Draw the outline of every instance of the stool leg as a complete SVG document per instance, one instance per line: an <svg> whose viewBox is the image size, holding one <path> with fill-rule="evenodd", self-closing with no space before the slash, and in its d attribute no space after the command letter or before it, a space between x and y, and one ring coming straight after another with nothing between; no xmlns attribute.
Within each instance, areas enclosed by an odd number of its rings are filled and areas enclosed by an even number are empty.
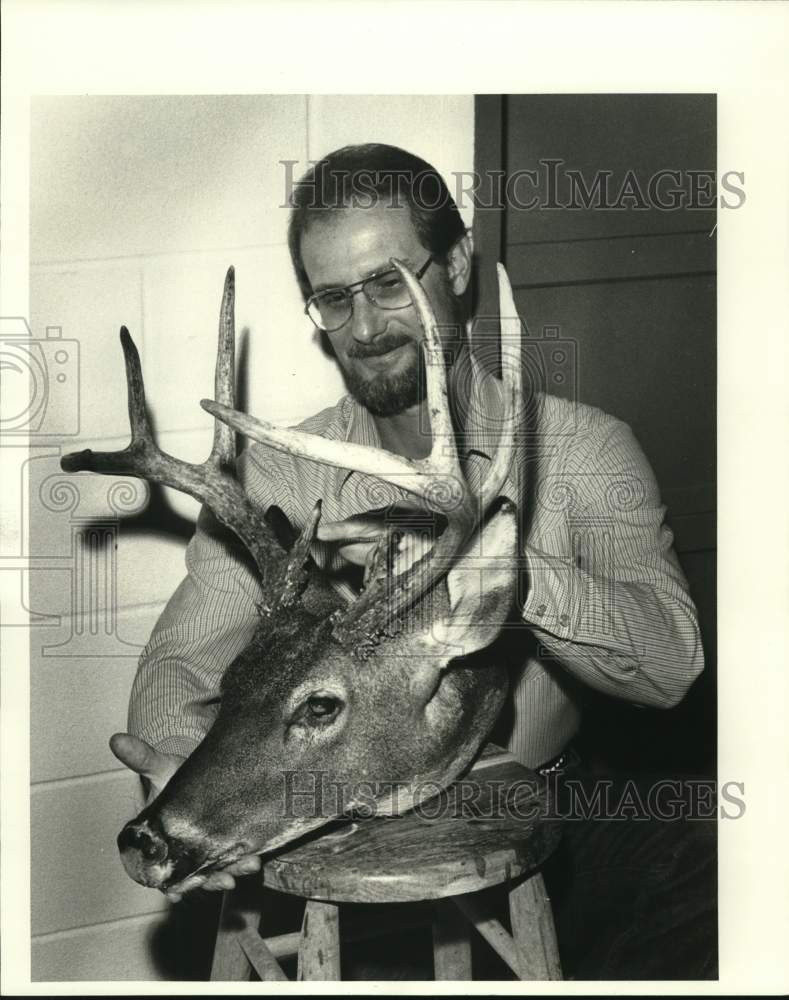
<svg viewBox="0 0 789 1000"><path fill-rule="evenodd" d="M240 891L236 889L224 893L210 977L211 981L244 981L249 979L251 966L240 945L239 937L247 927L256 932L261 912L247 903Z"/></svg>
<svg viewBox="0 0 789 1000"><path fill-rule="evenodd" d="M468 981L472 979L471 945L469 924L452 902L441 900L434 905L433 934L434 976L435 980L461 980Z"/></svg>
<svg viewBox="0 0 789 1000"><path fill-rule="evenodd" d="M297 980L307 980L340 981L340 966L339 908L336 904L308 900L306 906L302 928L302 936L299 950Z"/></svg>
<svg viewBox="0 0 789 1000"><path fill-rule="evenodd" d="M509 892L509 906L513 937L517 945L519 972L521 980L561 980L562 975L550 901L541 875L537 872Z"/></svg>

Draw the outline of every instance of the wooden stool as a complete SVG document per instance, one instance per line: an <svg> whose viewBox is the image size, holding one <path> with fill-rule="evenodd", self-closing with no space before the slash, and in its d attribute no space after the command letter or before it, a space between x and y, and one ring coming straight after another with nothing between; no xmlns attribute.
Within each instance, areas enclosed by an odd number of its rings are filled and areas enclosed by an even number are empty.
<svg viewBox="0 0 789 1000"><path fill-rule="evenodd" d="M435 980L471 980L471 927L475 928L521 980L561 980L561 972L550 904L538 867L548 858L559 840L559 824L547 818L547 789L533 773L500 748L489 745L466 777L410 813L394 817L377 817L350 823L266 861L262 870L263 885L307 900L301 931L263 939L258 932L261 917L260 892L251 906L240 887L225 894L210 979L233 982L248 979L253 968L262 980L286 980L278 960L298 955L298 980L340 980L340 903L393 903L433 901L432 925ZM504 883L508 884L511 933L484 907L482 890Z"/></svg>

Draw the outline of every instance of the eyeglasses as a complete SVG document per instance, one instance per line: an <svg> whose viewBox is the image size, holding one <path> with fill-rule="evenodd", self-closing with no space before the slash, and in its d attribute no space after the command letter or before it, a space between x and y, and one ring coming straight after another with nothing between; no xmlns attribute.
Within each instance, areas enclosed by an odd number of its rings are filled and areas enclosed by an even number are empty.
<svg viewBox="0 0 789 1000"><path fill-rule="evenodd" d="M311 296L306 304L305 311L317 328L328 333L337 331L349 321L352 315L354 296L362 292L371 304L385 310L398 310L411 305L411 299L405 282L396 268L390 268L347 286L324 290ZM432 254L420 270L414 274L420 280L434 259Z"/></svg>

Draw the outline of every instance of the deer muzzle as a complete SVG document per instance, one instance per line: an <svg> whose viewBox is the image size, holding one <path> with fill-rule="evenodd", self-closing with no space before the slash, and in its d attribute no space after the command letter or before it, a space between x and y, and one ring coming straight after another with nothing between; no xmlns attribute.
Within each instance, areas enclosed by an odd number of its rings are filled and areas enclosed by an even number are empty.
<svg viewBox="0 0 789 1000"><path fill-rule="evenodd" d="M148 887L163 888L178 881L196 867L198 863L191 858L188 852L170 842L159 825L155 820L139 818L126 824L118 836L117 841L123 865L130 877L139 883Z"/></svg>

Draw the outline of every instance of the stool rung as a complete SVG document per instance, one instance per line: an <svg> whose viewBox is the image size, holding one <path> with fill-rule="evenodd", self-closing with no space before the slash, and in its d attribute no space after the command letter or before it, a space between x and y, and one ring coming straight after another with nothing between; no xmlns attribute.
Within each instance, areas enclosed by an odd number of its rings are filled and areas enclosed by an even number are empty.
<svg viewBox="0 0 789 1000"><path fill-rule="evenodd" d="M486 916L478 905L467 896L455 896L450 898L466 918L516 975L520 976L520 965L518 953L514 940L497 919Z"/></svg>
<svg viewBox="0 0 789 1000"><path fill-rule="evenodd" d="M287 977L265 941L252 928L246 928L239 933L239 944L250 963L263 981L282 980L287 980ZM295 934L297 938L301 935Z"/></svg>

